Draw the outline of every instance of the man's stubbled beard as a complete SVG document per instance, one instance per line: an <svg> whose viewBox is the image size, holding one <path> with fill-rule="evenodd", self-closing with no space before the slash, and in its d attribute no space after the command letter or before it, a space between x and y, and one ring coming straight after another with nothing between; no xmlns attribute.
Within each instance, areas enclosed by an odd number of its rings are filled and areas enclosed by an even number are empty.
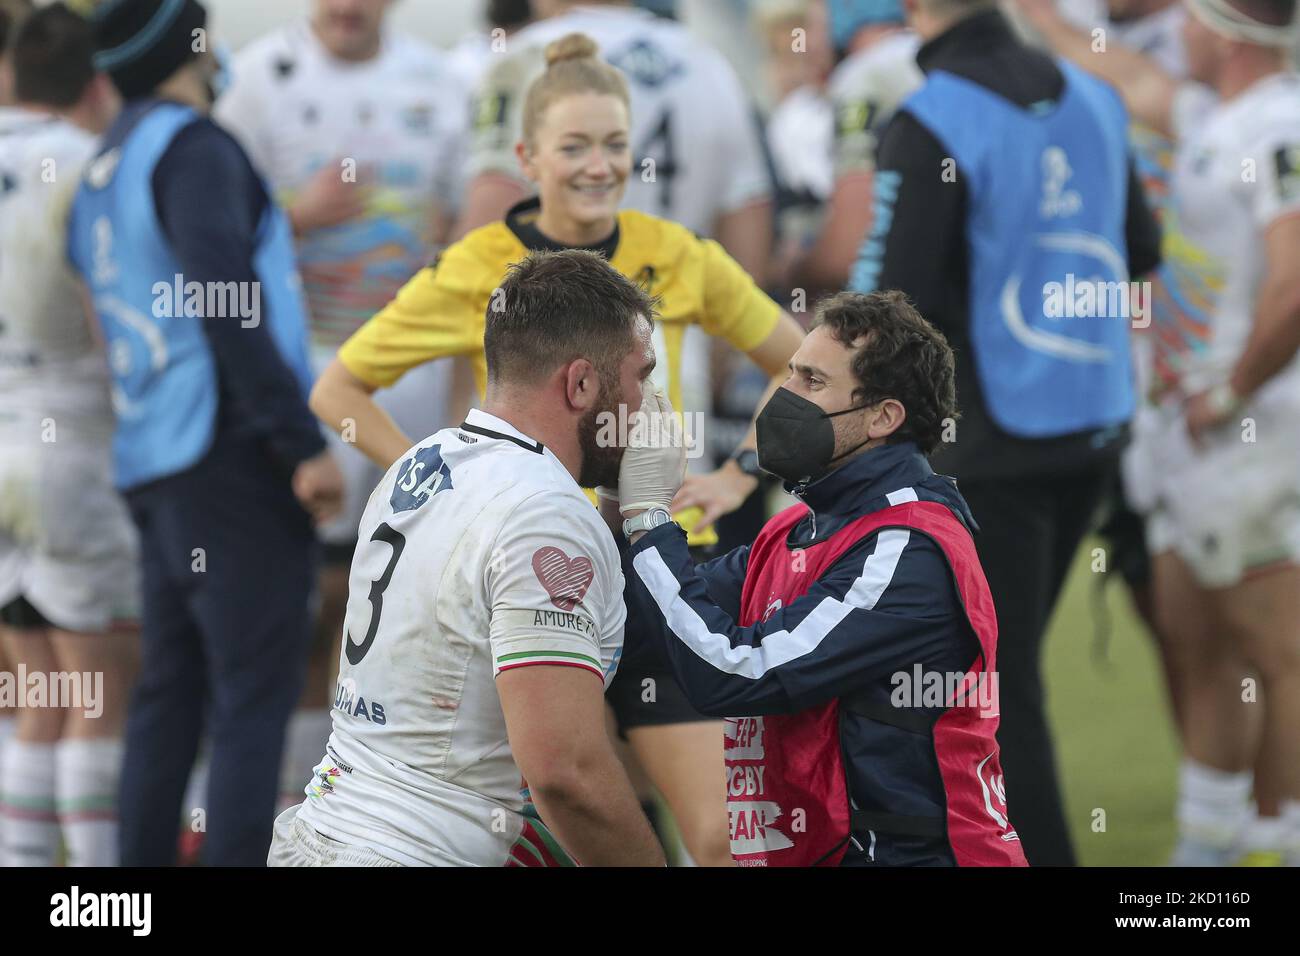
<svg viewBox="0 0 1300 956"><path fill-rule="evenodd" d="M600 376L600 389L595 407L579 422L578 430L582 460L579 477L580 486L586 488L601 486L616 489L624 449L615 443L603 448L598 441L602 415L610 415L613 421L617 421L617 403L612 400L615 389L613 376L606 376L603 372Z"/></svg>

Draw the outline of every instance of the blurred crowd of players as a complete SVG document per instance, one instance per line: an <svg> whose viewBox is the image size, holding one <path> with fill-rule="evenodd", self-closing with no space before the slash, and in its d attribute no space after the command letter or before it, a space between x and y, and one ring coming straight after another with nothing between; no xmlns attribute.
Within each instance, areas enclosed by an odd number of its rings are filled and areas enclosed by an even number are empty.
<svg viewBox="0 0 1300 956"><path fill-rule="evenodd" d="M877 219L877 146L896 109L923 81L903 6L890 0L761 0L723 5L760 41L766 90L746 90L724 57L673 17L673 4L495 0L482 4L482 29L441 51L387 27L388 0L311 0L309 13L238 50L223 64L214 117L237 138L291 221L310 324L311 363L315 374L447 244L505 215L532 192L515 154L525 90L540 70L543 45L571 32L586 32L630 81L632 170L624 203L715 239L795 319L806 317L819 294L864 286L855 268ZM1200 359L1212 351L1222 373L1245 350L1257 299L1292 294L1272 281L1279 261L1295 262L1300 190L1300 84L1289 67L1236 87L1183 48L1188 8L1178 0L1021 0L1003 11L1021 34L1115 83L1131 112L1133 152L1148 202L1164 225L1163 267L1151 275L1153 324L1133 336L1142 401L1121 480L1087 514L1112 540L1112 566L1122 571L1163 652L1171 704L1184 745L1176 863L1211 865L1300 859L1300 481L1296 476L1300 387L1289 359L1224 393ZM0 709L0 865L115 864L126 708L136 666L135 532L108 479L107 446L113 427L104 362L62 265L62 224L77 178L118 106L111 85L99 74L66 95L55 131L0 71L0 625L0 671L103 673L105 708L93 720L74 707ZM675 343L677 406L710 416L700 498L725 548L751 539L769 510L770 480L755 494L730 457L779 362L761 369L761 356L692 324ZM284 733L280 806L296 805L326 743L357 519L382 470L332 421L329 451L342 476L338 506L318 528L324 551L305 688ZM710 804L720 794L690 778L697 739L670 736L626 758L644 764L647 806L655 784L677 817L680 859L727 863L725 817ZM460 420L475 398L475 370L467 357L420 363L375 396L402 434L418 438ZM1036 704L1004 722L1026 720L1044 743L1032 772L1003 757L1013 801L1048 805L1030 826L1012 810L1031 863L1072 863L1038 682ZM1188 166L1258 160L1258 176L1223 198L1176 169L1180 138L1210 130L1223 141L1202 144ZM177 827L179 859L195 860L204 833L205 761L200 753ZM1276 0L1205 0L1223 21L1283 29L1295 8ZM36 155L58 159L57 188L26 190L16 169ZM12 43L31 4L0 0L0 39ZM1255 108L1223 119L1214 98L1248 90ZM1060 580L1035 616L1028 651L1035 656ZM1200 421L1181 399L1208 389L1217 405ZM1188 449L1206 436L1223 445L1208 463ZM1236 420L1258 420L1263 436L1242 441ZM44 272L6 270L6 260L48 263ZM1001 615L1017 594L994 588Z"/></svg>

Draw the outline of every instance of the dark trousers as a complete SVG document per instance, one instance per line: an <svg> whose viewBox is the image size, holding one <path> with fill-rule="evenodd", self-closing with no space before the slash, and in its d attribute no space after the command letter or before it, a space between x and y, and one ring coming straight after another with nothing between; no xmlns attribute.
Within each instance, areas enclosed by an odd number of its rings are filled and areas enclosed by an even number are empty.
<svg viewBox="0 0 1300 956"><path fill-rule="evenodd" d="M180 825L206 831L203 862L209 865L266 865L286 726L302 687L309 642L309 604L314 583L317 546L309 519L257 444L221 440L195 468L130 493L127 499L140 534L143 569L142 662L128 717L120 796L121 854L123 866L175 865ZM204 819L181 821L181 803L205 723L211 746L210 777Z"/></svg>
<svg viewBox="0 0 1300 956"><path fill-rule="evenodd" d="M981 529L974 540L995 604L998 623L997 663L1001 717L998 735L1009 817L1019 834L1029 865L1070 866L1076 862L1066 821L1047 716L1041 666L1041 641L1070 566L1114 469L1113 463L1043 478L958 481L960 489Z"/></svg>

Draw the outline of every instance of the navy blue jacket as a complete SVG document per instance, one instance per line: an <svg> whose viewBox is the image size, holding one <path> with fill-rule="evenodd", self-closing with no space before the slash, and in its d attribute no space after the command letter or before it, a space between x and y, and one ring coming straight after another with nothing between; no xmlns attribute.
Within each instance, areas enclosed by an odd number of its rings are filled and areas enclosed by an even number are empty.
<svg viewBox="0 0 1300 956"><path fill-rule="evenodd" d="M868 566L878 574L880 561L872 562L880 535L869 535L845 552L802 597L750 628L737 625L750 548L745 545L700 566L693 565L683 532L672 523L644 535L627 553L628 612L654 622L665 639L674 670L696 709L713 716L753 716L797 712L836 698L853 696L887 704L899 673L911 674L918 663L926 672L963 672L973 666L981 650L966 617L945 555L931 538L913 531L886 573L889 579L871 608L854 607L807 652L791 660L761 663L761 673L739 674L719 669L692 650L669 625L663 608L671 608L677 629L703 628L728 638L732 646L761 646L766 634L792 630L826 598L843 600ZM790 533L791 551L825 539L855 519L890 506L887 494L911 488L919 500L943 504L973 532L978 529L952 478L936 475L913 443L880 446L864 453L822 479L794 491L811 511ZM930 737L847 712L840 729L850 795L857 809L941 820L945 817L945 792ZM843 865L955 865L947 840L855 832ZM659 563L636 558L653 549L668 574L664 576Z"/></svg>

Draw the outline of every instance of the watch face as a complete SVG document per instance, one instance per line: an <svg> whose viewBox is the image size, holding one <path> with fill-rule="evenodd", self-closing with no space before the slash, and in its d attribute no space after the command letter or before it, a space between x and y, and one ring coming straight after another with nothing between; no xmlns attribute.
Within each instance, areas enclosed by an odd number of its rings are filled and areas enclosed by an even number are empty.
<svg viewBox="0 0 1300 956"><path fill-rule="evenodd" d="M624 533L630 535L640 531L649 531L671 522L672 518L671 513L664 509L656 507L644 512L636 518L628 519L624 522Z"/></svg>

